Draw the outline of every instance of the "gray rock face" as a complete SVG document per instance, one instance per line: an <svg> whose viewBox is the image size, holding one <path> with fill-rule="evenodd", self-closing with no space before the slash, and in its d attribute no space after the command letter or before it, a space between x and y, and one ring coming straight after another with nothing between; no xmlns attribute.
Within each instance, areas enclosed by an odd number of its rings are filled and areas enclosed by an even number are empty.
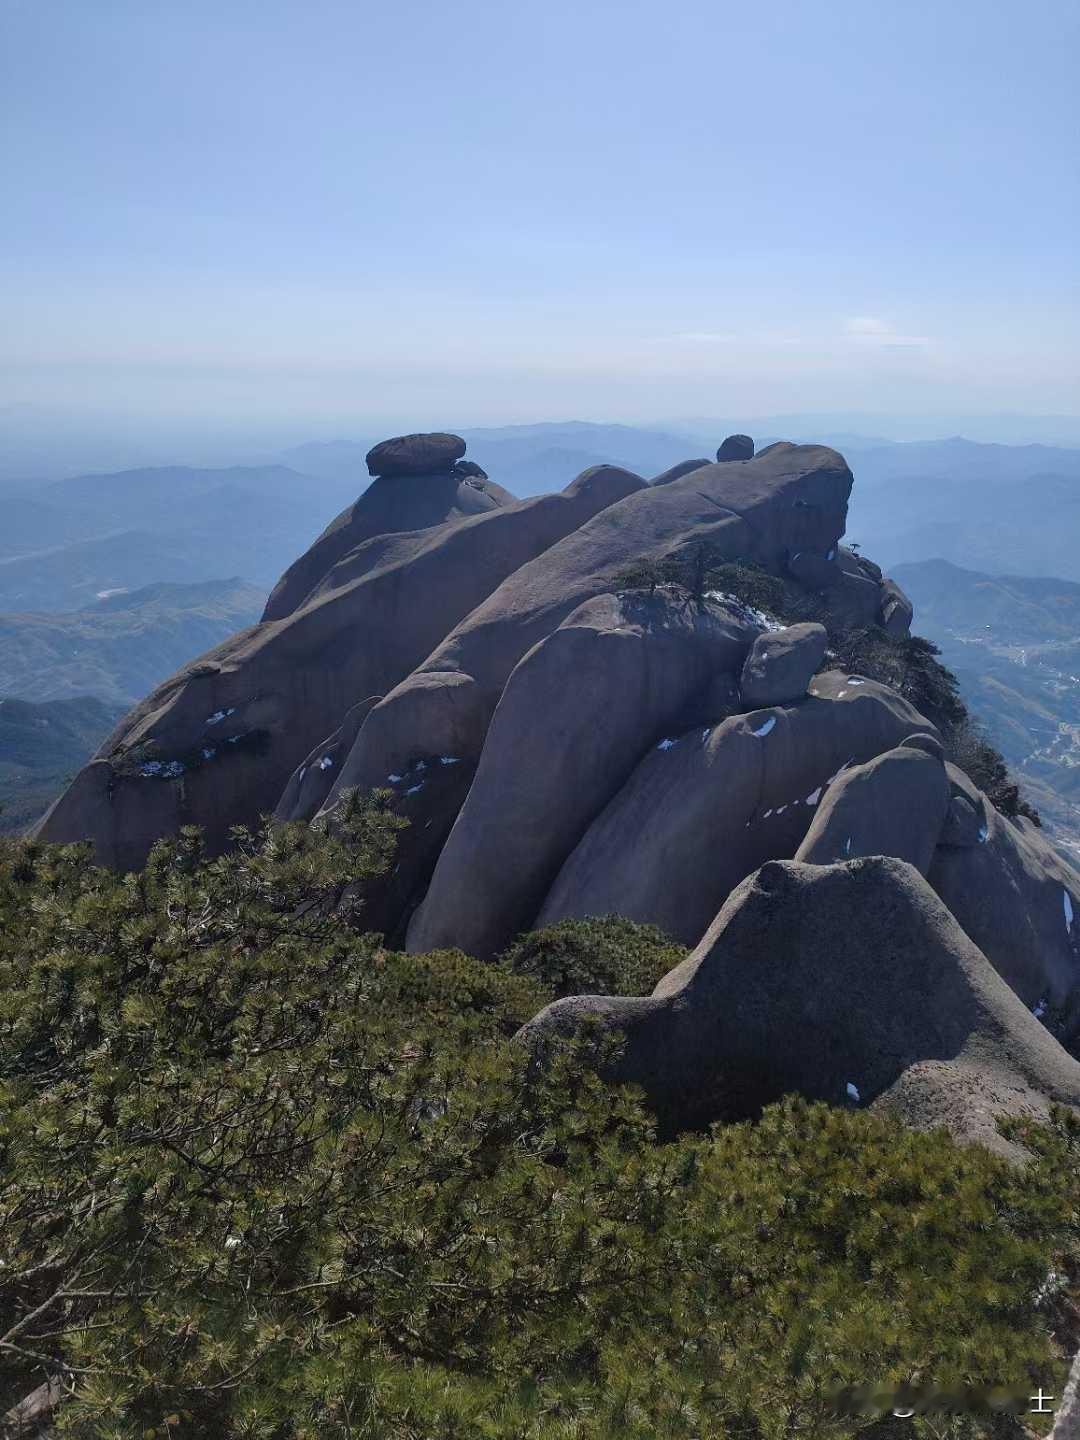
<svg viewBox="0 0 1080 1440"><path fill-rule="evenodd" d="M736 715L715 726L680 735L669 748L651 750L585 833L563 865L540 912L537 924L617 912L656 925L686 944L696 945L733 887L768 859L792 856L802 842L824 794L848 764L862 762L892 748L913 731L934 729L899 695L869 681L852 685L846 675L832 672L815 677L811 694L800 704Z"/></svg>
<svg viewBox="0 0 1080 1440"><path fill-rule="evenodd" d="M665 485L697 470L708 466L711 462L705 458L699 458L680 462L653 478L649 483L654 486Z"/></svg>
<svg viewBox="0 0 1080 1440"><path fill-rule="evenodd" d="M451 946L488 959L532 923L561 864L591 821L619 789L644 752L663 738L664 730L716 673L728 674L740 665L755 632L734 612L719 604L691 609L661 593L632 592L587 600L519 662L505 686L485 741L475 781L436 866L428 893L409 930L408 949L422 951Z"/></svg>
<svg viewBox="0 0 1080 1440"><path fill-rule="evenodd" d="M452 525L373 538L335 564L305 605L285 619L252 627L185 667L134 709L38 825L40 838L62 843L90 839L99 862L121 869L140 867L152 842L188 823L203 826L212 850L225 846L232 824L256 822L260 814L274 811L293 773L325 738L334 734L358 698L387 693L420 662L459 619L474 609L509 575L589 519L600 508L627 493L627 485L578 479L566 491L502 507ZM389 765L371 782L384 784ZM181 769L147 771L147 764Z"/></svg>
<svg viewBox="0 0 1080 1440"><path fill-rule="evenodd" d="M377 477L395 477L436 474L450 471L453 464L464 456L467 444L461 437L447 433L433 432L412 434L392 438L379 443L367 453L366 460L369 473Z"/></svg>
<svg viewBox="0 0 1080 1440"><path fill-rule="evenodd" d="M502 689L515 665L531 647L553 631L582 601L614 589L617 577L640 557L660 560L686 546L707 542L718 556L750 558L779 574L791 549L827 549L835 545L844 525L852 477L840 455L826 448L780 444L742 465L713 464L657 488L612 467L600 467L584 476L598 482L606 474L616 483L637 489L567 537L538 563L523 565L439 645L420 666L372 711L359 735L341 783L366 788L419 755L451 752L456 744L475 762ZM440 690L453 691L452 702Z"/></svg>
<svg viewBox="0 0 1080 1440"><path fill-rule="evenodd" d="M920 748L903 745L843 772L826 792L806 836L795 855L796 860L820 865L875 855L885 855L904 860L925 876L931 862L950 801L950 787L943 762Z"/></svg>
<svg viewBox="0 0 1080 1440"><path fill-rule="evenodd" d="M837 563L835 546L823 553L810 550L798 550L790 557L787 567L791 575L809 588L816 590L822 590L843 584L844 575Z"/></svg>
<svg viewBox="0 0 1080 1440"><path fill-rule="evenodd" d="M717 462L745 461L754 458L754 442L751 437L743 434L734 434L725 438L717 451Z"/></svg>
<svg viewBox="0 0 1080 1440"><path fill-rule="evenodd" d="M1080 873L1063 860L1028 821L1003 818L972 784L950 767L954 803L976 810L975 818L952 812L928 873L929 881L965 931L1026 1005L1033 1009L1064 1043L1073 1046L1080 1037ZM974 844L970 843L971 830L978 820Z"/></svg>
<svg viewBox="0 0 1080 1440"><path fill-rule="evenodd" d="M470 462L460 462L453 472L396 479L377 478L352 505L335 518L308 550L293 563L279 580L267 601L262 620L284 619L302 606L334 565L363 543L382 535L423 530L515 503L514 497L497 485L478 479L463 484L460 468Z"/></svg>
<svg viewBox="0 0 1080 1440"><path fill-rule="evenodd" d="M950 803L938 843L948 847L968 847L981 844L989 835L991 804L965 774L950 763L945 766L950 785Z"/></svg>
<svg viewBox="0 0 1080 1440"><path fill-rule="evenodd" d="M881 601L879 611L879 620L888 635L899 638L908 635L913 617L913 607L911 601L897 584L892 579L885 579L882 583Z"/></svg>
<svg viewBox="0 0 1080 1440"><path fill-rule="evenodd" d="M828 641L827 631L822 624L805 623L791 626L782 630L759 635L753 644L742 671L740 686L744 707L748 709L800 700L806 695L808 685L824 659Z"/></svg>
<svg viewBox="0 0 1080 1440"><path fill-rule="evenodd" d="M627 1043L614 1078L641 1086L666 1130L750 1116L787 1093L895 1110L920 1129L943 1125L958 1137L1016 1153L996 1132L997 1113L1045 1115L1050 1101L1080 1105L1080 1067L1029 1012L968 938L918 872L898 859L876 857L822 867L781 860L765 865L736 888L693 953L644 999L580 996L550 1005L519 1032L519 1041L539 1053L590 1017L604 1030L622 1031Z"/></svg>
<svg viewBox="0 0 1080 1440"><path fill-rule="evenodd" d="M324 802L366 716L382 697L375 695L367 698L348 710L340 727L315 747L290 777L274 811L275 818L283 822L309 821L317 814Z"/></svg>

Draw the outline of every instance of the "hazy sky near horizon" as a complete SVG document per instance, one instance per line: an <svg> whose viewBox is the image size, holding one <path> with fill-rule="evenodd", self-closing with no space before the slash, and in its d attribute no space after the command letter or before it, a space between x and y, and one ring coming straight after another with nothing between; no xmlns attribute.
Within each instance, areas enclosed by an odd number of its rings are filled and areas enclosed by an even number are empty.
<svg viewBox="0 0 1080 1440"><path fill-rule="evenodd" d="M649 421L665 416L801 410L1080 412L1078 109L1079 6L1066 0L770 0L757 5L700 0L664 7L635 0L370 4L363 0L0 0L0 106L5 208L0 255L0 406L127 416L294 418L325 424L393 417L425 427L569 416Z"/></svg>

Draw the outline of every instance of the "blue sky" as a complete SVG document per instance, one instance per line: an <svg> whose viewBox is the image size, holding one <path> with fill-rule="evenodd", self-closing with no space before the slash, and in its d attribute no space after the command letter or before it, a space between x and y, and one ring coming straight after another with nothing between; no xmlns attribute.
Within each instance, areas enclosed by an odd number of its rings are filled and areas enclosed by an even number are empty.
<svg viewBox="0 0 1080 1440"><path fill-rule="evenodd" d="M0 75L5 213L0 250L0 405L127 415L298 419L319 427L391 417L468 424L569 416L650 421L674 415L817 411L1078 413L1078 103L1075 96L1080 10L1074 1L772 0L661 5L628 0L368 4L368 0L0 0Z"/></svg>

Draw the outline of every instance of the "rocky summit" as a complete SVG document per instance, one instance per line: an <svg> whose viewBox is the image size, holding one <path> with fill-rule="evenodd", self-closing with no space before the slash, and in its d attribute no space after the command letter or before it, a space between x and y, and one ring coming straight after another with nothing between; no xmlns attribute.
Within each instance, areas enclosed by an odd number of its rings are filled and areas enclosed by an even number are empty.
<svg viewBox="0 0 1080 1440"><path fill-rule="evenodd" d="M38 827L48 841L88 841L106 866L138 868L156 839L198 824L214 851L261 815L331 825L348 794L379 789L406 820L393 870L368 897L367 921L413 953L453 947L490 960L532 926L615 913L657 926L694 951L648 998L562 1000L527 1026L520 1039L539 1050L587 1017L629 1036L617 1075L637 1081L672 1127L749 1114L786 1091L900 1111L909 1121L992 1142L994 1113L1041 1113L1052 1099L1079 1104L1080 877L1021 812L998 809L954 751L955 700L944 681L935 699L930 647L910 637L912 604L876 564L842 545L853 474L833 448L727 437L713 462L691 458L649 481L611 464L590 467L558 492L520 501L490 481L456 436L429 433L386 440L367 455L374 482L281 577L261 621L187 665L130 712Z"/></svg>

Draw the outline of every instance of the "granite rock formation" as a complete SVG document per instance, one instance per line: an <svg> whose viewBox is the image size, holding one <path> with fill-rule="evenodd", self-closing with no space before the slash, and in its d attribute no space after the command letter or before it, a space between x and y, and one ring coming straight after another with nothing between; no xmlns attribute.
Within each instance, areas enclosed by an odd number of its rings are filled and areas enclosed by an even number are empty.
<svg viewBox="0 0 1080 1440"><path fill-rule="evenodd" d="M228 844L229 827L271 811L281 820L328 822L350 790L383 789L407 820L392 872L368 899L367 922L412 951L454 946L490 958L532 925L617 912L659 926L697 951L650 999L569 1001L535 1021L526 1039L560 1033L580 1014L629 1028L628 1070L673 1124L747 1112L787 1087L842 1101L849 1082L864 1100L991 1141L990 1111L1044 1107L1047 1097L1076 1098L1076 1068L1060 1044L1080 1044L1080 877L1027 822L1007 819L946 756L945 736L904 694L845 668L827 649L829 632L878 626L880 640L907 636L912 606L875 563L842 545L852 473L834 449L728 438L716 463L692 458L648 482L615 466L592 466L558 493L519 502L488 481L456 436L399 436L370 452L374 483L281 579L262 621L187 666L128 715L39 827L45 840L90 840L104 864L137 868L156 838L199 823L215 850ZM803 588L830 624L784 624L733 595L663 581L671 565L708 552L710 565L734 561Z"/></svg>
<svg viewBox="0 0 1080 1440"><path fill-rule="evenodd" d="M824 865L775 860L763 866L734 890L694 952L645 998L575 997L550 1005L522 1029L520 1040L539 1052L554 1038L579 1032L583 1022L626 1038L612 1078L641 1086L667 1129L751 1116L792 1090L821 1100L895 1110L917 1128L944 1126L959 1137L1015 1154L995 1128L998 1114L1046 1115L1050 1101L1080 1106L1080 1065L1064 1051L1001 978L914 868L895 858L880 856Z"/></svg>

